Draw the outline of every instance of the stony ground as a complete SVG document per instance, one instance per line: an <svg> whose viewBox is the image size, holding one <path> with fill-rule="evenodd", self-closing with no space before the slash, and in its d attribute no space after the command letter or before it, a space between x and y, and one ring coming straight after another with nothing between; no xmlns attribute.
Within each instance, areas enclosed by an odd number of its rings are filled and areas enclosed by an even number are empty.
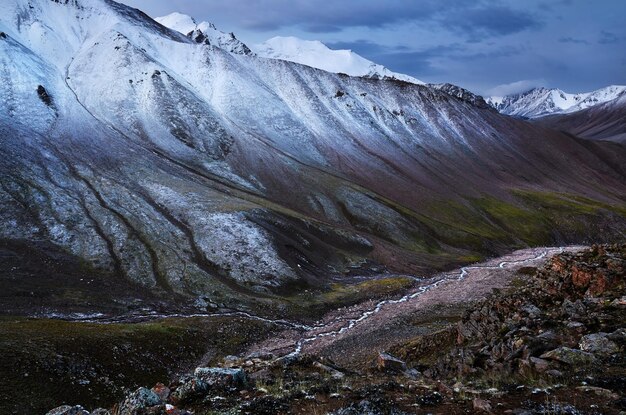
<svg viewBox="0 0 626 415"><path fill-rule="evenodd" d="M626 245L596 246L588 250L558 254L538 268L518 262L513 279L484 299L471 302L458 320L433 331L404 340L387 349L377 351L377 357L359 365L343 365L328 357L305 350L301 354L280 356L260 350L246 356L230 356L214 367L200 368L170 384L138 389L109 411L115 415L146 414L281 414L294 413L347 415L352 414L452 414L475 413L546 414L619 414L626 410L626 362L624 351L626 344ZM75 407L61 407L49 414L90 414Z"/></svg>

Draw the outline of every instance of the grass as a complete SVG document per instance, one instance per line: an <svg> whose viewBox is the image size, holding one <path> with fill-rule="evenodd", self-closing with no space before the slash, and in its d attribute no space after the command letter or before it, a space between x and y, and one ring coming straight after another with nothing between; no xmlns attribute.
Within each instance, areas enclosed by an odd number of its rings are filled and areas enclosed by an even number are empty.
<svg viewBox="0 0 626 415"><path fill-rule="evenodd" d="M432 202L425 207L423 220L435 230L440 240L450 245L477 251L478 255L485 253L485 246L496 244L507 246L542 245L553 243L557 237L572 239L581 239L589 235L599 237L598 233L593 231L594 225L614 216L626 218L626 205L611 205L580 196L559 193L541 192L525 190L512 190L510 199L506 200L489 196L470 199L465 203L450 201Z"/></svg>
<svg viewBox="0 0 626 415"><path fill-rule="evenodd" d="M320 309L330 309L352 304L374 298L379 298L403 292L412 286L414 282L413 278L401 276L369 280L356 284L343 284L337 283L331 284L328 290L320 291L309 291L298 294L288 298L289 302L299 309L309 310L319 314Z"/></svg>
<svg viewBox="0 0 626 415"><path fill-rule="evenodd" d="M191 319L171 319L146 323L128 324L109 324L75 323L56 320L13 318L5 317L0 319L0 348L3 352L3 358L0 362L0 414L18 413L25 415L46 413L49 409L64 404L82 404L91 409L97 406L110 407L123 396L124 389L152 385L158 382L166 383L176 375L193 367L204 357L210 360L238 352L249 343L271 333L272 329L259 322L239 318Z"/></svg>

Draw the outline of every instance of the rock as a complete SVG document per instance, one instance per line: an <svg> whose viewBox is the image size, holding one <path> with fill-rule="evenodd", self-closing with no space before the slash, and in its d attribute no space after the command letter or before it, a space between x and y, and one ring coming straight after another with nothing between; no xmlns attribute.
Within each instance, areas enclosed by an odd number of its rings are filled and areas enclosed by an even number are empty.
<svg viewBox="0 0 626 415"><path fill-rule="evenodd" d="M405 370L406 366L405 362L397 358L386 353L381 352L378 356L377 361L377 366L379 370L387 372L401 372Z"/></svg>
<svg viewBox="0 0 626 415"><path fill-rule="evenodd" d="M612 341L619 345L624 346L626 345L626 328L621 328L607 335L607 338Z"/></svg>
<svg viewBox="0 0 626 415"><path fill-rule="evenodd" d="M210 388L207 382L197 377L191 376L186 376L180 379L181 384L171 393L171 400L175 403L185 403L190 402L206 395Z"/></svg>
<svg viewBox="0 0 626 415"><path fill-rule="evenodd" d="M171 393L171 391L168 387L161 383L157 383L152 389L152 390L163 402L167 402Z"/></svg>
<svg viewBox="0 0 626 415"><path fill-rule="evenodd" d="M492 408L490 402L486 400L484 400L480 398L475 398L472 402L473 408L475 411L482 412L487 412L487 413L491 412Z"/></svg>
<svg viewBox="0 0 626 415"><path fill-rule="evenodd" d="M199 367L195 369L194 375L205 382L211 387L231 388L242 389L247 386L247 377L245 371L240 368L219 368Z"/></svg>
<svg viewBox="0 0 626 415"><path fill-rule="evenodd" d="M583 336L580 341L579 346L581 350L591 353L599 355L606 356L615 353L619 351L618 345L614 342L607 338L608 334L600 332L601 333L595 333Z"/></svg>
<svg viewBox="0 0 626 415"><path fill-rule="evenodd" d="M542 373L549 369L549 362L546 360L539 358L534 357L530 357L530 361L532 366L537 372Z"/></svg>
<svg viewBox="0 0 626 415"><path fill-rule="evenodd" d="M59 407L58 407L50 411L45 415L90 415L88 411L87 411L81 406L74 406L64 405Z"/></svg>
<svg viewBox="0 0 626 415"><path fill-rule="evenodd" d="M443 400L443 395L436 391L428 392L422 395L418 395L416 399L416 403L420 406L434 406L440 404Z"/></svg>
<svg viewBox="0 0 626 415"><path fill-rule="evenodd" d="M99 408L92 411L90 415L111 415L110 411L102 408Z"/></svg>
<svg viewBox="0 0 626 415"><path fill-rule="evenodd" d="M607 389L602 388L598 387L588 386L581 386L576 388L576 389L581 391L585 393L593 393L598 396L611 400L617 400L621 396Z"/></svg>
<svg viewBox="0 0 626 415"><path fill-rule="evenodd" d="M545 372L546 375L552 378L557 379L561 378L563 377L563 373L561 371L554 369L550 369Z"/></svg>
<svg viewBox="0 0 626 415"><path fill-rule="evenodd" d="M150 408L155 410L159 407L163 406L163 402L156 393L149 389L141 387L127 397L121 404L119 410L119 415L143 415Z"/></svg>
<svg viewBox="0 0 626 415"><path fill-rule="evenodd" d="M257 351L250 354L246 357L246 359L253 360L257 359L265 361L273 360L276 356L273 353L265 351Z"/></svg>
<svg viewBox="0 0 626 415"><path fill-rule="evenodd" d="M313 366L319 369L324 372L328 373L333 379L340 380L344 378L345 374L338 370L330 367L319 362L315 362L314 361Z"/></svg>
<svg viewBox="0 0 626 415"><path fill-rule="evenodd" d="M561 309L564 314L568 316L583 316L586 312L586 308L582 302L582 301L578 300L575 302L570 301L569 299L565 299L561 305Z"/></svg>
<svg viewBox="0 0 626 415"><path fill-rule="evenodd" d="M584 366L592 364L596 362L596 360L593 354L581 350L564 347L559 347L559 348L552 350L541 355L540 358L549 360L553 360L570 365L580 366Z"/></svg>
<svg viewBox="0 0 626 415"><path fill-rule="evenodd" d="M541 314L542 313L540 309L534 305L532 304L528 304L522 307L522 311L526 312L530 318L538 318Z"/></svg>

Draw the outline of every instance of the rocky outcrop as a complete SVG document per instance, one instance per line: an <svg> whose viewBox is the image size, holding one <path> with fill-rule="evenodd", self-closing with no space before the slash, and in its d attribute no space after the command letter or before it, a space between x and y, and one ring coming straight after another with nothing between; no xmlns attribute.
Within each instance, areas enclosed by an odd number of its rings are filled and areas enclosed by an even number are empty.
<svg viewBox="0 0 626 415"><path fill-rule="evenodd" d="M626 284L626 245L594 246L591 250L576 254L562 254L555 257L542 269L526 280L519 279L520 288L497 294L468 310L456 329L457 335L456 344L448 354L426 369L426 374L434 378L449 377L462 377L480 378L487 375L521 379L530 376L561 376L566 372L571 379L597 372L601 374L606 365L624 364L624 345L617 340L623 338L626 309L621 303Z"/></svg>

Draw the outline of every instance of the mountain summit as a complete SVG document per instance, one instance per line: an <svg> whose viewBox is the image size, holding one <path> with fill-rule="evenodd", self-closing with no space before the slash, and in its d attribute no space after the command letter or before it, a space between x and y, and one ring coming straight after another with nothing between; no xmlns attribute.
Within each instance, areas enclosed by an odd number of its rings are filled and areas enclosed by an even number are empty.
<svg viewBox="0 0 626 415"><path fill-rule="evenodd" d="M350 50L332 50L320 41L303 40L296 37L275 37L253 47L254 51L260 56L294 62L335 73L344 73L351 76L358 76L379 79L394 79L417 84L425 83L408 75L393 72L381 65L368 60Z"/></svg>

